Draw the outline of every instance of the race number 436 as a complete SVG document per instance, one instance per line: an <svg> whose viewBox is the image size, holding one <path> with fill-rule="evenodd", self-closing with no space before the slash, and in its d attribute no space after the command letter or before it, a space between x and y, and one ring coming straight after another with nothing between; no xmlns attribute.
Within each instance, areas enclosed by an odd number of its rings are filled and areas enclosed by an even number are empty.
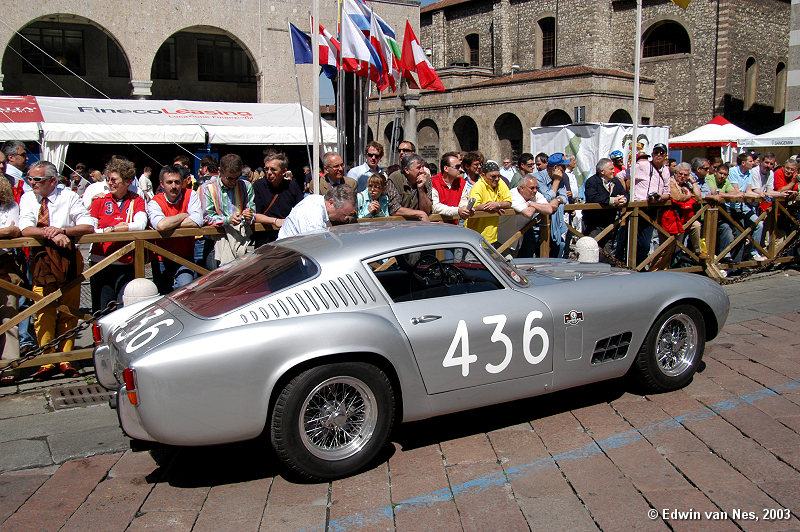
<svg viewBox="0 0 800 532"><path fill-rule="evenodd" d="M545 329L539 326L534 326L534 321L542 318L544 314L540 311L532 311L526 317L523 329L522 343L523 355L527 362L533 365L538 364L544 360L549 349L549 338ZM478 361L477 355L469 353L469 335L465 320L459 320L456 331L442 363L443 367L461 366L462 376L466 377L469 375L470 365ZM506 369L511 361L513 354L513 344L509 336L502 332L508 318L504 315L492 315L483 317L483 323L495 326L490 338L490 342L503 344L505 351L503 359L495 364L488 362L485 366L486 372L494 374L499 373ZM531 350L531 346L535 338L540 338L542 343L540 351L534 354ZM460 344L460 355L456 354Z"/></svg>

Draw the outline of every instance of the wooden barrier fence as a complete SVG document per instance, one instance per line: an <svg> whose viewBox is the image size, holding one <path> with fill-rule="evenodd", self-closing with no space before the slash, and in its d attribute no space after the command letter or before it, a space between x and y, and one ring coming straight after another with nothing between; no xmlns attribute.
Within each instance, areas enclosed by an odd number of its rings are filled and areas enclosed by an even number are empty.
<svg viewBox="0 0 800 532"><path fill-rule="evenodd" d="M613 209L620 211L614 222L593 238L599 241L615 230L627 230L627 267L640 271L645 270L655 257L674 242L692 265L675 269L680 272L704 272L717 281L721 280L720 268L737 268L759 265L754 261L745 261L737 264L721 265L718 260L744 241L749 242L763 255L776 263L792 261L794 257L778 257L798 232L798 220L787 210L785 201L773 201L768 209L760 214L756 223L768 220L763 234L769 243L766 248L754 240L752 234L755 224L743 228L727 211L724 205L709 201L698 202L699 208L684 225L685 230L695 221L703 217L703 235L709 258L703 261L675 235L670 234L648 214L655 207L657 212L672 205L670 201L656 203L632 202L619 209L598 204L573 204L565 206L566 212L582 210ZM133 252L135 276L140 279L145 276L145 261L149 251L169 259L202 275L208 273L206 269L155 244L152 240L193 236L223 236L224 230L218 227L204 227L195 229L182 228L166 232L151 230L131 232L88 234L77 239L78 245L100 242L127 242L124 246L82 272L78 277L53 293L44 296L0 279L0 288L32 300L33 305L0 326L0 335L61 297L63 292L89 279L127 253ZM549 257L550 245L550 216L539 216L525 225L499 246L498 251L503 253L535 225L539 225L542 237L539 248L539 256ZM637 235L643 223L654 227L665 239L654 252L649 254L645 260L637 264ZM21 365L23 367L38 365L52 361L91 359L91 350L82 349L74 352L40 356ZM729 224L738 234L730 245L716 254L717 228L720 220ZM7 248L27 247L41 245L38 239L22 237L11 239L0 239L0 246ZM778 215L786 216L792 228L779 245L776 236ZM57 309L85 320L90 316L77 309L61 305ZM362 219L358 223L405 220L401 217ZM569 225L569 233L577 237L585 236ZM502 216L516 216L513 210L507 209ZM271 228L256 224L255 231L261 231ZM432 214L431 221L442 221L443 217ZM494 216L488 213L478 212L475 217Z"/></svg>

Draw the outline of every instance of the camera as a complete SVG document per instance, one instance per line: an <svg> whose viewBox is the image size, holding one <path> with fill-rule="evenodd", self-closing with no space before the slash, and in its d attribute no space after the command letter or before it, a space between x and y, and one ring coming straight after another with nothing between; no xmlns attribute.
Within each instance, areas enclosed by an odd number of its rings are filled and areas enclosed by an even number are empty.
<svg viewBox="0 0 800 532"><path fill-rule="evenodd" d="M656 192L652 192L648 194L648 201L659 201L661 198L660 194Z"/></svg>

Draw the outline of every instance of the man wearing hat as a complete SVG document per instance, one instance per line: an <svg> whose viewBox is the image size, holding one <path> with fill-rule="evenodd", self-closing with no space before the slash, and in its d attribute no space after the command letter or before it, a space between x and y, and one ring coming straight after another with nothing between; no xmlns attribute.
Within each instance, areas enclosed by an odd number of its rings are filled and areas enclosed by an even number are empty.
<svg viewBox="0 0 800 532"><path fill-rule="evenodd" d="M493 160L489 160L483 165L481 179L474 184L469 194L469 199L476 199L473 209L476 213L481 211L497 214L497 216L486 216L467 219L465 223L466 227L480 233L490 243L497 246L498 240L499 215L503 209L511 208L511 196L509 188L500 177L500 165Z"/></svg>
<svg viewBox="0 0 800 532"><path fill-rule="evenodd" d="M557 200L558 208L551 216L551 257L566 257L566 234L568 230L564 217L564 206L568 201L565 171L570 162L562 153L554 153L547 158L547 167L535 173L537 179L539 191L544 195L547 201Z"/></svg>
<svg viewBox="0 0 800 532"><path fill-rule="evenodd" d="M619 176L621 181L624 183L626 174L627 176L626 169L624 163L624 153L620 150L614 150L609 154L609 158L613 164L613 174L614 178ZM622 173L622 176L618 175Z"/></svg>
<svg viewBox="0 0 800 532"><path fill-rule="evenodd" d="M668 152L667 146L661 142L653 145L652 160L648 160L647 154L637 155L637 160L634 172L634 179L631 190L632 201L657 201L669 199L670 191L670 167L666 164ZM642 262L649 254L651 242L655 228L648 224L641 224L637 242L637 263ZM647 214L653 219L657 219L655 209L651 209Z"/></svg>

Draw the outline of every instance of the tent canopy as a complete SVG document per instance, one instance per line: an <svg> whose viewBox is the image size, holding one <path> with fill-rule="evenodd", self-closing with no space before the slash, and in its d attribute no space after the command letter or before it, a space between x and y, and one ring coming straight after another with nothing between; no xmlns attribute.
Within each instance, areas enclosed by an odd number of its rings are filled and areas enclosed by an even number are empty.
<svg viewBox="0 0 800 532"><path fill-rule="evenodd" d="M21 97L0 97L0 138L60 143L139 143L146 144L179 143L258 144L305 145L306 141L303 128L303 118L309 141L312 139L313 113L308 109L297 104L206 102L175 100L122 100L25 96ZM322 120L322 144L336 144L336 128Z"/></svg>
<svg viewBox="0 0 800 532"><path fill-rule="evenodd" d="M790 146L800 146L800 121L796 119L770 132L744 139L739 142L739 146L750 147Z"/></svg>
<svg viewBox="0 0 800 532"><path fill-rule="evenodd" d="M708 123L690 132L680 136L669 139L669 145L671 149L680 149L698 147L708 147L733 145L735 146L739 140L754 137L752 134L730 122L722 116L716 116Z"/></svg>

